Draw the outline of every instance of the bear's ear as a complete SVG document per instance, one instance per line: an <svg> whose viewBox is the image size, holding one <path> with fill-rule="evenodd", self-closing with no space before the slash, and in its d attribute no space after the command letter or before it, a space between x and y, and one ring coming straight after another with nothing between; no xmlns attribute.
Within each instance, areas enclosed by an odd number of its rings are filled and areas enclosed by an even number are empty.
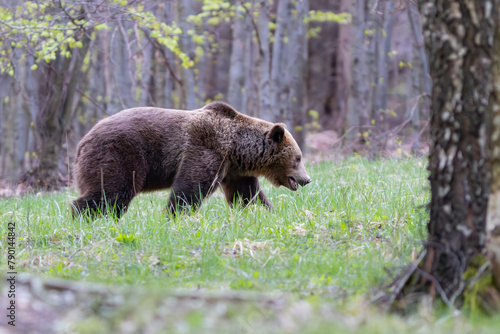
<svg viewBox="0 0 500 334"><path fill-rule="evenodd" d="M285 131L286 125L282 123L276 123L278 124L274 124L271 130L268 135L272 140L278 143L281 143L283 140L285 136Z"/></svg>

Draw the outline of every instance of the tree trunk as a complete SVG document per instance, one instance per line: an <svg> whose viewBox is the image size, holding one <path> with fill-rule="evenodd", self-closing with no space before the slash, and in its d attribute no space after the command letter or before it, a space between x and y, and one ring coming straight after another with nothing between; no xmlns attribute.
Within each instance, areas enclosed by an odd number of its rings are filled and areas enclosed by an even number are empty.
<svg viewBox="0 0 500 334"><path fill-rule="evenodd" d="M270 121L272 120L272 113L270 95L270 70L269 66L270 62L269 41L269 6L266 0L260 0L260 9L258 25L259 43L260 41L259 53L257 57L256 66L258 70L259 105L257 117Z"/></svg>
<svg viewBox="0 0 500 334"><path fill-rule="evenodd" d="M418 70L413 61L416 57L412 57L412 61L413 67L406 70L406 86L405 109L404 117L405 121L409 120L409 123L404 134L407 140L409 140L412 144L411 150L415 152L419 149L420 145L419 137L420 125L420 116L419 107L421 104L419 95L419 77L414 73Z"/></svg>
<svg viewBox="0 0 500 334"><path fill-rule="evenodd" d="M245 39L245 50L244 64L245 62L244 70L244 74L245 78L244 83L244 91L242 95L242 107L241 112L249 115L255 117L256 115L256 109L258 108L258 104L256 92L256 84L254 76L255 70L254 71L255 57L255 46L253 40L253 30L248 29L247 35Z"/></svg>
<svg viewBox="0 0 500 334"><path fill-rule="evenodd" d="M296 140L301 149L305 150L305 130L304 126L305 120L305 102L307 59L308 50L307 47L307 25L304 21L309 11L309 0L298 0L296 4L296 17L293 22L295 28L290 31L290 48L288 69L287 72L290 73L290 93L287 99L287 108L285 111L289 116L285 118L290 131Z"/></svg>
<svg viewBox="0 0 500 334"><path fill-rule="evenodd" d="M417 7L413 2L408 2L408 6L407 8L409 21L411 26L414 41L412 66L413 88L413 93L422 96L418 102L414 117L414 127L420 132L420 118L428 119L429 103L429 96L431 92L431 79L429 75L429 67L426 53L425 52L420 15ZM412 150L417 151L420 147L420 133L416 133L412 143Z"/></svg>
<svg viewBox="0 0 500 334"><path fill-rule="evenodd" d="M351 68L351 56L353 45L351 41L351 35L355 30L351 24L339 24L338 43L338 47L336 51L335 72L337 74L335 82L336 117L333 122L334 129L341 129L348 126L346 125L348 97L350 96ZM352 1L348 0L341 0L339 12L345 12L352 13L353 7Z"/></svg>
<svg viewBox="0 0 500 334"><path fill-rule="evenodd" d="M29 104L27 100L22 98L21 92L18 93L21 105L17 112L16 140L16 166L17 170L21 171L25 171L26 154L28 150L31 119ZM21 63L20 69L21 75L23 82L27 82L28 74L31 70L30 68L31 66L30 61L26 60Z"/></svg>
<svg viewBox="0 0 500 334"><path fill-rule="evenodd" d="M245 48L247 34L245 20L246 14L236 9L232 32L233 34L231 43L232 47L230 60L229 81L227 100L236 110L242 110L243 104L243 91L245 83L244 66L244 61L245 51L248 52Z"/></svg>
<svg viewBox="0 0 500 334"><path fill-rule="evenodd" d="M287 23L289 19L291 10L290 11L291 1L289 0L280 0L278 3L276 28L272 50L271 73L271 108L274 114L272 121L274 122L281 121L283 108L281 104L281 97L283 89L283 68L282 64L284 63L283 58L284 40L286 35Z"/></svg>
<svg viewBox="0 0 500 334"><path fill-rule="evenodd" d="M109 112L110 110L112 115L113 114L120 110L117 102L118 100L114 93L115 82L112 79L112 70L111 66L112 58L111 60L112 49L114 45L110 39L110 32L104 29L98 33L100 39L96 42L100 44L102 51L102 66L103 70L102 77L104 89L103 96L104 94L104 109Z"/></svg>
<svg viewBox="0 0 500 334"><path fill-rule="evenodd" d="M500 27L497 25L495 32L495 47L494 51L493 82L494 93L489 101L490 109L489 107L490 114L488 120L490 125L489 148L491 172L490 193L488 207L487 224L486 228L487 236L487 246L488 254L496 287L500 290Z"/></svg>
<svg viewBox="0 0 500 334"><path fill-rule="evenodd" d="M153 101L150 89L150 82L152 74L152 63L154 51L154 47L146 38L143 34L145 32L139 31L135 28L136 39L137 39L139 44L138 47L140 51L136 55L136 59L135 61L137 70L135 75L137 88L139 91L137 104L140 106L151 106Z"/></svg>
<svg viewBox="0 0 500 334"><path fill-rule="evenodd" d="M415 4L410 1L408 3L408 14L413 36L416 44L416 49L420 57L423 72L422 73L421 79L423 83L424 93L429 94L431 93L432 85L432 81L429 74L429 64L427 56L425 52L424 39L423 40L421 21L420 16Z"/></svg>
<svg viewBox="0 0 500 334"><path fill-rule="evenodd" d="M367 125L369 120L368 112L369 74L368 72L365 41L365 22L368 10L368 0L356 0L352 17L353 33L351 45L351 73L350 92L347 105L347 116L346 125L348 129L347 139L351 141L355 141L361 128Z"/></svg>
<svg viewBox="0 0 500 334"><path fill-rule="evenodd" d="M187 31L189 28L187 18L190 14L193 14L193 7L192 0L176 0L177 16L177 20L182 31L182 35L179 42L180 49L191 58L193 58L194 50L194 46L189 37ZM185 105L182 105L182 108L191 110L196 108L195 85L195 80L193 70L189 68L182 67L183 88L185 95Z"/></svg>
<svg viewBox="0 0 500 334"><path fill-rule="evenodd" d="M487 42L492 40L494 24L493 19L479 2L471 0L464 2L468 9L455 0L438 0L423 3L425 36L428 36L426 44L430 57L430 70L433 83L432 98L431 137L432 141L429 159L431 194L431 204L430 221L428 225L429 237L423 270L434 277L449 299L460 289L464 272L473 257L482 253L484 247L486 214L488 195L487 169L485 152L486 134L484 121L487 104L491 91L491 60L492 46ZM423 279L430 288L436 289L436 283Z"/></svg>
<svg viewBox="0 0 500 334"><path fill-rule="evenodd" d="M85 35L82 39L83 45L82 49L74 49L71 58L65 58L61 56L53 62L44 66L40 73L40 82L38 94L39 109L35 121L36 130L40 140L39 157L39 165L22 176L20 182L24 187L36 189L50 190L60 188L64 183L58 171L59 154L64 137L69 128L74 115L73 101L80 78L79 72L81 69L84 57L90 45L90 40Z"/></svg>
<svg viewBox="0 0 500 334"><path fill-rule="evenodd" d="M18 82L13 79L9 88L7 97L2 101L4 105L4 122L2 130L4 137L3 147L0 153L2 161L0 169L6 172L15 170L14 166L15 156L15 143L16 121L16 117L20 110L20 92L21 88Z"/></svg>
<svg viewBox="0 0 500 334"><path fill-rule="evenodd" d="M381 2L379 9L382 13L379 26L376 27L376 36L374 41L376 45L377 72L377 76L374 80L375 85L372 109L373 107L371 118L374 119L379 126L385 126L387 121L384 112L387 108L388 83L389 79L388 76L389 56L392 31L392 12L394 8L394 4L390 2Z"/></svg>
<svg viewBox="0 0 500 334"><path fill-rule="evenodd" d="M491 71L493 48L492 42L499 1L493 1L493 11L478 0L428 0L421 3L425 41L429 55L430 71L433 82L431 110L431 146L429 156L430 183L431 187L430 220L428 224L428 237L422 261L403 281L403 296L414 292L428 294L432 298L439 296L449 307L454 307L455 303L463 294L466 283L464 273L468 271L477 272L485 249L486 231L486 213L489 190L485 117L492 90Z"/></svg>
<svg viewBox="0 0 500 334"><path fill-rule="evenodd" d="M129 32L128 34L129 27L126 22L118 21L118 29L116 41L116 47L111 46L113 51L112 57L113 55L116 60L113 64L115 65L114 72L115 76L116 90L115 94L120 98L120 104L115 112L117 112L122 109L136 107L134 99L135 93L134 88L134 73L133 75L134 64L132 47L132 43L129 38Z"/></svg>

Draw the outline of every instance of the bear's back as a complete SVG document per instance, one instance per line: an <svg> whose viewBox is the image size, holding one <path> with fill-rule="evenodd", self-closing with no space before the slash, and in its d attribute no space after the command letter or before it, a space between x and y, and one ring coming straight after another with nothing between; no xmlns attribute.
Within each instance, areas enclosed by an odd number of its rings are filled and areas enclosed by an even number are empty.
<svg viewBox="0 0 500 334"><path fill-rule="evenodd" d="M147 155L153 158L157 155L168 154L175 154L182 148L178 147L186 140L186 127L189 126L189 120L197 113L194 111L185 111L146 107L142 108L134 108L121 111L100 121L83 137L78 146L75 162L78 163L83 152L87 158L96 157L111 154L117 149L122 149L126 147L130 147L139 154L143 155Z"/></svg>

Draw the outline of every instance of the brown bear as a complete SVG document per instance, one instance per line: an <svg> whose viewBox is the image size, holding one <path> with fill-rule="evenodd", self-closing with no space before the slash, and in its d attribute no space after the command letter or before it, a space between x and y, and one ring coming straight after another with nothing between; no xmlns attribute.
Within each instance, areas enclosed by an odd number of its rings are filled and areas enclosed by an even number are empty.
<svg viewBox="0 0 500 334"><path fill-rule="evenodd" d="M228 203L232 205L234 200L249 204L258 200L267 207L272 207L259 186L258 176L265 176L274 186L284 186L294 191L311 181L302 161L302 153L295 140L282 123L275 124L241 114L224 102L213 102L198 110L188 111L143 107L124 110L99 122L79 143L74 164L74 179L81 196L72 203L73 215L85 212L95 214L99 212L110 211L118 217L124 213L133 197L140 192L172 188L167 208L173 214L188 207L197 208L203 199L208 196L221 185Z"/></svg>

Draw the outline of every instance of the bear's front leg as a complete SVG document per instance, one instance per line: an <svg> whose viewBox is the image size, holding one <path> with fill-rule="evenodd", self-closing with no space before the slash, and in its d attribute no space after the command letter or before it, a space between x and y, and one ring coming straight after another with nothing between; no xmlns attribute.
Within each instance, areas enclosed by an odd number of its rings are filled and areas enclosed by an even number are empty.
<svg viewBox="0 0 500 334"><path fill-rule="evenodd" d="M256 202L257 198L259 199L261 204L265 205L267 209L273 209L265 194L260 188L259 182L257 177L239 176L228 176L223 179L222 183L222 187L227 201L230 206L232 206L234 202L242 201L244 205L252 204Z"/></svg>
<svg viewBox="0 0 500 334"><path fill-rule="evenodd" d="M178 173L175 178L167 207L168 213L175 214L184 210L190 207L194 210L198 208L204 198L207 197L217 189L222 179L224 171L223 159L219 158L216 154L208 150L200 150L198 151L186 152L181 162Z"/></svg>

